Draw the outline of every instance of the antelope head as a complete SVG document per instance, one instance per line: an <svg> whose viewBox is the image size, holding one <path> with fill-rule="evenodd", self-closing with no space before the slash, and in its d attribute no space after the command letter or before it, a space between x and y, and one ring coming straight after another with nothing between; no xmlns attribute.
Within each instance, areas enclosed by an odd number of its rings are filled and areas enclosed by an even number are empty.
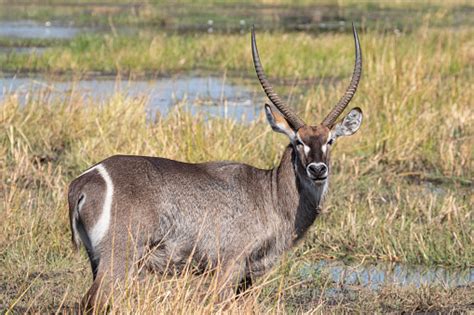
<svg viewBox="0 0 474 315"><path fill-rule="evenodd" d="M360 80L362 67L362 58L360 44L356 30L353 25L353 32L355 43L355 65L351 81L344 95L319 125L308 125L289 108L274 91L266 77L258 53L254 29L252 29L252 53L254 65L259 80L266 94L275 107L265 104L266 117L273 130L287 135L294 149L295 157L294 166L298 177L302 180L319 185L325 184L330 174L329 164L331 147L338 137L353 135L359 128L362 122L362 112L360 108L354 108L342 119L338 121L338 118L350 102L356 90Z"/></svg>

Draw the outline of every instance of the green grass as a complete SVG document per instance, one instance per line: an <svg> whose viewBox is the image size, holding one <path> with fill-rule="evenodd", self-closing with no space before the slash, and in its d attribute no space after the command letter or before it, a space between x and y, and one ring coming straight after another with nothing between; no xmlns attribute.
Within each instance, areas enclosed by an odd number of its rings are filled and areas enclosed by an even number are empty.
<svg viewBox="0 0 474 315"><path fill-rule="evenodd" d="M339 77L351 73L352 47L350 21L354 21L363 37L376 38L381 44L386 35L392 33L404 47L397 48L403 55L427 28L433 33L428 35L433 42L427 44L434 49L439 36L445 37L458 32L463 34L461 41L472 41L472 14L474 7L462 1L450 1L445 3L403 2L386 3L341 1L329 7L324 0L309 9L304 3L294 6L283 5L278 1L263 5L234 7L233 3L225 1L216 5L202 4L176 6L165 2L134 6L134 2L91 4L87 1L74 5L68 2L50 3L55 5L53 11L49 5L13 5L5 0L5 19L30 19L42 21L60 21L67 26L69 22L93 28L94 32L80 35L70 40L47 40L0 38L0 47L50 47L46 51L34 54L27 54L13 50L0 54L0 71L18 74L43 73L62 74L93 73L100 72L110 75L119 73L141 76L165 75L197 69L214 72L230 71L247 72L250 68L249 26L256 23L260 47L264 54L265 65L274 76L303 78L328 76ZM209 20L213 20L214 34L206 34ZM454 59L451 70L462 70L462 65ZM461 42L444 41L455 51ZM34 15L35 10L46 12L44 17ZM383 50L380 44L375 43L375 49ZM244 26L239 25L242 19L246 22ZM340 26L339 21L345 21L344 25ZM321 28L321 24L326 24L326 29ZM31 16L20 16L25 12Z"/></svg>
<svg viewBox="0 0 474 315"><path fill-rule="evenodd" d="M249 40L249 34L239 35L171 35L162 33L154 34L143 32L138 36L82 35L66 44L48 49L40 54L31 54L13 53L0 55L0 69L6 72L18 72L22 73L43 72L54 74L100 72L110 74L159 75L202 70L222 73L226 71L253 74ZM289 77L298 79L327 77L338 78L349 76L352 70L353 58L353 42L351 34L324 34L316 37L306 34L271 33L260 32L257 37L263 63L269 75L274 78ZM431 29L428 33L426 27L408 34L385 34L374 31L361 34L366 60L376 59L371 65L377 66L387 56L397 55L397 64L392 65L394 72L406 70L406 59L421 58L431 50L444 60L433 58L417 59L416 67L427 67L428 75L461 75L471 68L468 50L473 41L471 28L454 29ZM416 44L421 36L425 36L422 47ZM366 68L369 74L378 69Z"/></svg>
<svg viewBox="0 0 474 315"><path fill-rule="evenodd" d="M380 261L457 268L474 268L474 233L472 224L474 161L473 63L474 31L470 28L442 29L428 25L402 35L370 31L360 33L365 61L363 79L352 105L361 107L365 113L362 129L350 139L340 139L333 150L333 172L324 214L320 216L302 244L294 251L266 278L260 281L247 299L234 302L228 307L235 312L283 312L311 310L318 312L379 312L468 311L472 306L473 286L451 289L438 286L399 288L389 284L377 293L361 288L340 298L326 298L323 294L331 285L323 275L310 282L300 278L297 272L303 263L333 258L355 263ZM5 97L0 108L0 309L14 308L18 313L33 309L39 312L54 311L61 306L73 307L91 283L85 252L78 256L71 250L66 198L68 183L90 165L110 155L121 153L160 156L185 161L234 160L266 168L276 165L287 141L283 136L273 133L262 117L247 126L228 120L191 116L179 108L153 122L146 121L144 101L116 95L100 106L73 94L62 100L44 93L33 94L26 106L20 106L20 96L14 93ZM90 71L157 73L203 69L220 73L235 71L246 72L253 77L248 35L150 35L145 32L136 38L102 36L80 37L60 48L52 48L43 55L0 57L1 70L13 70L80 73ZM353 43L349 34L326 34L319 36L277 33L258 33L261 57L270 78L340 78L295 91L291 103L308 122L316 124L336 101L346 86L353 64ZM165 310L185 313L223 310L212 294L202 297L195 288L201 279L190 275L161 281L155 276L139 287L135 281L117 300L115 311L154 313Z"/></svg>

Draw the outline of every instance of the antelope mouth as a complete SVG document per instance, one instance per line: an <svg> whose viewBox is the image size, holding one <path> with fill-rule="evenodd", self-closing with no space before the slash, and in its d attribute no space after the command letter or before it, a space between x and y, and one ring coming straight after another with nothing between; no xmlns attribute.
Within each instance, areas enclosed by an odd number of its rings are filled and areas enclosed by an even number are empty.
<svg viewBox="0 0 474 315"><path fill-rule="evenodd" d="M322 183L326 181L328 177L327 174L326 176L320 177L311 177L313 176L309 177L316 183Z"/></svg>

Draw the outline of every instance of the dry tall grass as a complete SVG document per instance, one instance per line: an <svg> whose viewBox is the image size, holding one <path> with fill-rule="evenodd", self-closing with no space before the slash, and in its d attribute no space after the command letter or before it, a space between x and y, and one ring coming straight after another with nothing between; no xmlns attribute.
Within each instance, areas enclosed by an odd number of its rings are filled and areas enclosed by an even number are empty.
<svg viewBox="0 0 474 315"><path fill-rule="evenodd" d="M212 278L190 275L161 280L157 275L140 282L130 281L128 289L116 297L113 312L162 313L202 313L224 311L234 312L337 311L342 310L375 311L465 310L472 306L473 287L457 288L429 287L420 289L388 287L377 293L362 289L341 299L334 299L324 294L330 285L323 275L312 281L299 277L298 267L305 262L326 258L366 261L379 260L453 267L474 267L472 212L474 117L472 99L474 33L470 28L456 31L423 28L410 35L369 33L361 35L365 61L363 80L353 104L362 107L366 116L361 131L350 140L340 139L333 150L333 171L329 198L325 205L326 213L320 217L303 244L266 278L261 280L248 296L226 304L217 304L212 289ZM129 99L119 94L101 105L91 103L74 93L63 99L57 99L45 92L29 96L24 107L15 92L4 99L0 107L0 186L2 219L0 223L0 308L18 311L55 311L63 307L73 307L91 282L85 255L75 255L69 245L70 235L66 208L66 191L69 181L91 164L117 153L152 155L193 162L224 159L241 161L260 167L276 165L286 141L282 136L273 134L262 118L246 125L227 120L191 116L178 108L165 117L158 117L153 123L145 119L145 99ZM306 119L316 123L338 98L347 82L339 82L330 87L319 85L292 99ZM340 45L325 34L321 41Z"/></svg>

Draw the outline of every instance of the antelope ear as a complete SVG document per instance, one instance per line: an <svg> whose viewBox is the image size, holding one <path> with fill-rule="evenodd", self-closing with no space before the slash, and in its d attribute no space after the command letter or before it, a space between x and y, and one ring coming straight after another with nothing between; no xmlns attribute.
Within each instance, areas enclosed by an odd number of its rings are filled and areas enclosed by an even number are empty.
<svg viewBox="0 0 474 315"><path fill-rule="evenodd" d="M294 140L296 136L295 132L293 129L289 124L283 115L282 115L277 111L272 109L272 106L265 104L265 111L267 119L270 125L274 131L285 134L289 137L291 141L295 141Z"/></svg>
<svg viewBox="0 0 474 315"><path fill-rule="evenodd" d="M348 136L352 135L360 128L363 118L362 110L357 107L352 109L342 121L336 124L334 128L335 132L335 138L342 136Z"/></svg>

